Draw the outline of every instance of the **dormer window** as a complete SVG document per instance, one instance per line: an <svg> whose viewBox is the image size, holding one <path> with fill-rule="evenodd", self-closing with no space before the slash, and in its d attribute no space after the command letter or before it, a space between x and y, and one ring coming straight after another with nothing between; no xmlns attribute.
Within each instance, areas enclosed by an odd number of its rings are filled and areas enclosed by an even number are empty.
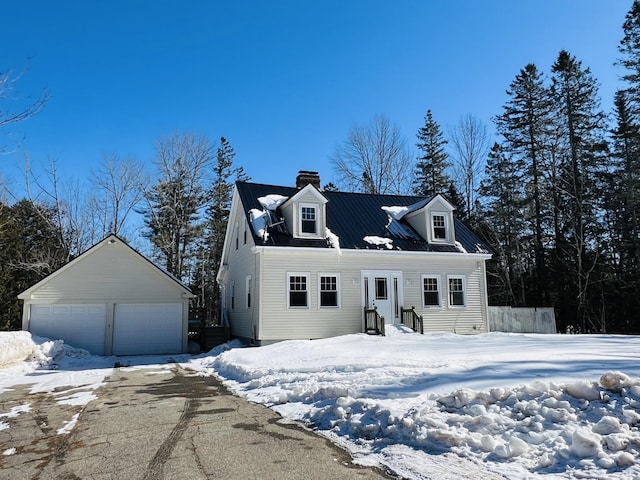
<svg viewBox="0 0 640 480"><path fill-rule="evenodd" d="M317 207L312 205L301 205L300 210L301 229L300 230L302 234L317 235L318 231L317 219L318 219L317 211Z"/></svg>
<svg viewBox="0 0 640 480"><path fill-rule="evenodd" d="M432 213L431 217L432 229L432 239L437 242L440 241L445 242L449 240L447 214L438 212L436 213Z"/></svg>

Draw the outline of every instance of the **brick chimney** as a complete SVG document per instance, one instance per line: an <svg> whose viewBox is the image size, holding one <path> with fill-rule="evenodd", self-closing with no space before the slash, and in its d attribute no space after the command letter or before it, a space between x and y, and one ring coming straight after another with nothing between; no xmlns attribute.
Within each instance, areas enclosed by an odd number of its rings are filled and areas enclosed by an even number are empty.
<svg viewBox="0 0 640 480"><path fill-rule="evenodd" d="M300 170L296 178L296 186L299 190L304 187L308 184L312 184L318 189L320 189L320 177L318 172L312 171Z"/></svg>

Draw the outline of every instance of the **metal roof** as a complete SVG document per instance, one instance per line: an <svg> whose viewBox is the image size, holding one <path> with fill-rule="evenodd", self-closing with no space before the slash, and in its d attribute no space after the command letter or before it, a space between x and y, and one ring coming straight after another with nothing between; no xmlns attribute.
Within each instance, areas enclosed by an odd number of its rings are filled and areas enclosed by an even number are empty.
<svg viewBox="0 0 640 480"><path fill-rule="evenodd" d="M339 237L341 249L388 249L383 245L372 245L363 239L367 236L376 236L392 240L393 250L441 252L463 252L455 245L430 244L423 238L404 220L399 221L391 218L381 207L386 206L412 206L420 208L428 204L431 198L397 195L391 195L322 191L328 202L326 206L328 228ZM272 194L276 194L291 197L299 191L298 188L245 182L237 182L236 187L249 223L248 212L252 209L263 210L257 198ZM253 232L257 244L262 245L330 248L326 240L298 239L293 237L283 222L268 228L269 236L266 243ZM490 254L491 249L461 222L455 218L455 238L467 253Z"/></svg>

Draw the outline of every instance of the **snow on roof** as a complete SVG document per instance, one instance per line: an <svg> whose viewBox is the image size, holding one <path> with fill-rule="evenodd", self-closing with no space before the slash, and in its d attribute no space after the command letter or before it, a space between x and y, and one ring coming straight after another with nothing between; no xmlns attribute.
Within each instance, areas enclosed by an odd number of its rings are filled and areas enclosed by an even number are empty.
<svg viewBox="0 0 640 480"><path fill-rule="evenodd" d="M364 239L363 240L368 243L374 245L382 246L383 245L388 249L393 249L393 244L392 246L393 241L392 239L376 236L366 236L362 238Z"/></svg>
<svg viewBox="0 0 640 480"><path fill-rule="evenodd" d="M251 209L249 212L251 225L254 232L258 236L265 242L267 241L269 234L267 230L268 222L268 212L255 209Z"/></svg>
<svg viewBox="0 0 640 480"><path fill-rule="evenodd" d="M331 246L332 247L336 249L339 255L343 254L342 253L341 251L339 237L332 232L329 228L326 228L325 232L327 240Z"/></svg>
<svg viewBox="0 0 640 480"><path fill-rule="evenodd" d="M390 217L396 220L401 220L404 215L409 212L410 207L404 206L382 206L381 209L387 213Z"/></svg>
<svg viewBox="0 0 640 480"><path fill-rule="evenodd" d="M276 194L270 194L265 196L264 196L257 199L260 204L264 209L274 211L283 203L290 197Z"/></svg>

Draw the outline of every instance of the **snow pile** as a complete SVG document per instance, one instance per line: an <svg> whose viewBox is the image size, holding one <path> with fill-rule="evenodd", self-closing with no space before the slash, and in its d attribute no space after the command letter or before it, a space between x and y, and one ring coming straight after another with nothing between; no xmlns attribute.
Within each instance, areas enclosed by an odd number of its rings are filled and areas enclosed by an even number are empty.
<svg viewBox="0 0 640 480"><path fill-rule="evenodd" d="M32 340L30 332L22 331L18 331L14 332L3 332L0 336L0 366L7 364L25 360L31 357L35 351L35 346Z"/></svg>
<svg viewBox="0 0 640 480"><path fill-rule="evenodd" d="M342 254L340 246L340 242L339 237L332 232L329 228L326 228L325 233L328 242L331 247L336 249L339 255L341 255Z"/></svg>
<svg viewBox="0 0 640 480"><path fill-rule="evenodd" d="M392 246L393 241L392 239L376 236L366 236L362 238L364 239L363 240L371 245L384 246L388 249L393 249L393 244Z"/></svg>
<svg viewBox="0 0 640 480"><path fill-rule="evenodd" d="M464 336L443 333L422 335L389 326L389 337L376 337L360 334L315 341L288 341L264 347L233 349L202 362L201 366L220 375L229 387L251 400L270 406L283 416L308 423L324 435L350 449L359 464L383 464L407 478L532 478L536 477L640 479L640 355L635 337L595 335L591 336L491 334ZM434 476L434 465L450 456L442 477ZM461 466L467 464L483 471L486 477L470 473Z"/></svg>

